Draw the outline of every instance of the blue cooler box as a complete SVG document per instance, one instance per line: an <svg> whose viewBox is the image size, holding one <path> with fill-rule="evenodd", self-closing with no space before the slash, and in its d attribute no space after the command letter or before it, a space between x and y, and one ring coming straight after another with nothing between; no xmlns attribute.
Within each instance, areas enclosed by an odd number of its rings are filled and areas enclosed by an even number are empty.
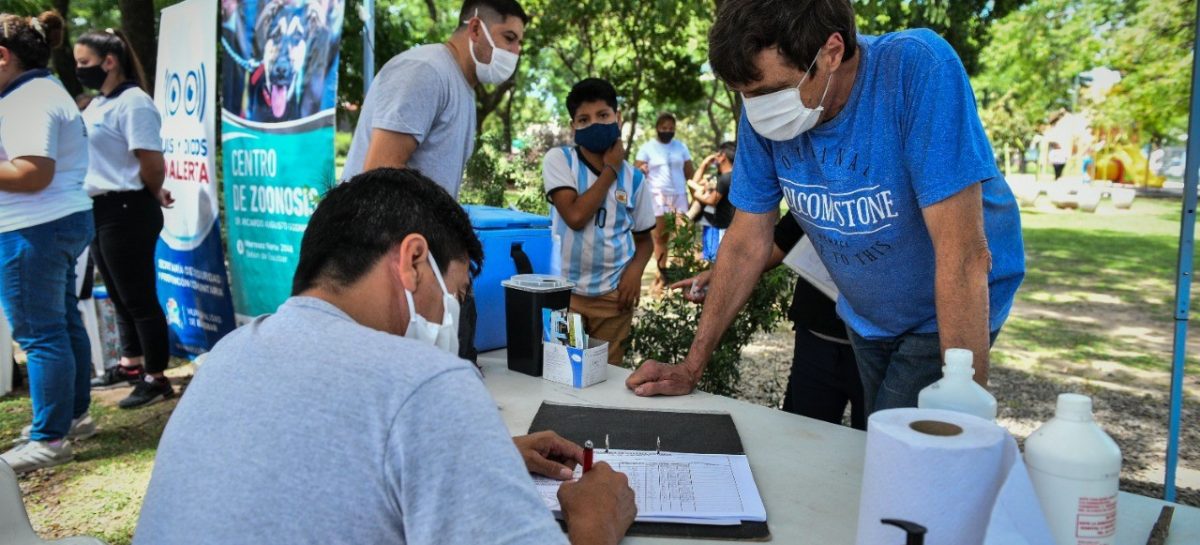
<svg viewBox="0 0 1200 545"><path fill-rule="evenodd" d="M475 347L481 352L506 347L505 293L501 283L517 274L547 274L551 271L550 263L552 242L550 218L508 209L477 205L465 205L465 209L482 244L484 256L483 268L473 282L474 295L477 312Z"/></svg>

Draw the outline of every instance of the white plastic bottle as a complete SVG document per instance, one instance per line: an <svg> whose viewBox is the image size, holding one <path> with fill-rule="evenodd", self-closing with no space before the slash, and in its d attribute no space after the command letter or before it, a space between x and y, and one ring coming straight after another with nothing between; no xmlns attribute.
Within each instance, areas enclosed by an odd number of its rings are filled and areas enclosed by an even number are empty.
<svg viewBox="0 0 1200 545"><path fill-rule="evenodd" d="M1057 545L1113 545L1117 538L1117 499L1121 459L1120 447L1093 420L1091 398L1076 394L1062 394L1058 397L1055 417L1041 426L1026 440L1024 457L1032 482Z"/></svg>
<svg viewBox="0 0 1200 545"><path fill-rule="evenodd" d="M918 408L925 408L949 410L973 415L991 421L995 420L997 412L997 401L988 391L973 380L973 355L970 350L953 348L945 351L945 365L943 369L943 378L921 390L918 395Z"/></svg>

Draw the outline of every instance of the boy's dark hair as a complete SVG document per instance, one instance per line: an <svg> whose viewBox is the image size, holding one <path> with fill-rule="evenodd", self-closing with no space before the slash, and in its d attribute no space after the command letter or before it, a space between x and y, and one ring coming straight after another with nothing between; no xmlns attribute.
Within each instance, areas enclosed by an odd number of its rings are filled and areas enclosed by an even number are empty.
<svg viewBox="0 0 1200 545"><path fill-rule="evenodd" d="M392 248L410 234L421 234L426 239L430 252L444 273L452 260L467 258L472 275L478 272L484 258L481 244L472 227L467 213L445 190L415 170L407 169L380 168L362 173L329 191L322 199L311 218L301 242L299 261L293 280L292 294L296 295L325 282L340 287L355 283Z"/></svg>
<svg viewBox="0 0 1200 545"><path fill-rule="evenodd" d="M668 112L663 112L658 115L655 123L655 127L661 124L665 121L669 121L677 123L677 119L672 113Z"/></svg>
<svg viewBox="0 0 1200 545"><path fill-rule="evenodd" d="M736 143L731 141L727 141L720 144L717 151L725 157L728 162L732 164L734 162L736 151Z"/></svg>
<svg viewBox="0 0 1200 545"><path fill-rule="evenodd" d="M469 20L475 16L477 9L481 18L494 20L494 16L499 16L499 22L510 16L517 17L527 26L531 19L516 0L465 0L460 11L459 22L459 28L464 27Z"/></svg>
<svg viewBox="0 0 1200 545"><path fill-rule="evenodd" d="M142 63L124 33L117 29L108 29L102 30L93 30L79 37L76 42L88 47L97 53L102 60L108 55L113 55L120 64L123 74L126 79L135 83L144 91L150 92L146 85L146 79Z"/></svg>
<svg viewBox="0 0 1200 545"><path fill-rule="evenodd" d="M566 99L566 103L569 116L573 120L577 110L583 103L598 101L603 101L615 111L618 109L617 96L615 89L608 81L600 78L586 78L573 86Z"/></svg>
<svg viewBox="0 0 1200 545"><path fill-rule="evenodd" d="M26 70L47 68L52 50L62 45L65 33L65 21L56 11L46 11L36 17L26 17L0 12L0 46L5 47L16 57L22 68Z"/></svg>
<svg viewBox="0 0 1200 545"><path fill-rule="evenodd" d="M755 64L755 57L764 49L776 47L790 65L806 71L832 33L839 33L844 43L843 61L853 57L857 48L855 15L849 0L724 0L709 34L709 63L715 74L730 85L746 85L761 80L762 74ZM816 75L816 67L810 77Z"/></svg>

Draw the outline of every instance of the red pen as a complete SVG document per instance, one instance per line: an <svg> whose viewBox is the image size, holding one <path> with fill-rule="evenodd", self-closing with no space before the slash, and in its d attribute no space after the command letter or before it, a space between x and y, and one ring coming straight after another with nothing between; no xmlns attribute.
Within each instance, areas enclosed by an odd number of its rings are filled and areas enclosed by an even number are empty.
<svg viewBox="0 0 1200 545"><path fill-rule="evenodd" d="M589 440L585 442L583 452L583 472L588 472L592 468L593 460L593 442Z"/></svg>

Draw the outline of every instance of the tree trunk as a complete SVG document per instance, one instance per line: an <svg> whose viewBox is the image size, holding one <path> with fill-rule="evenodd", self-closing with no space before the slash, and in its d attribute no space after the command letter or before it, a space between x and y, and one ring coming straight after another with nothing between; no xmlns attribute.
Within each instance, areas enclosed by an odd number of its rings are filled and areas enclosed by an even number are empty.
<svg viewBox="0 0 1200 545"><path fill-rule="evenodd" d="M153 0L118 0L118 6L121 13L121 23L122 29L130 41L132 48L141 62L145 71L147 90L152 93L156 76L157 44L156 10Z"/></svg>
<svg viewBox="0 0 1200 545"><path fill-rule="evenodd" d="M706 107L706 112L707 116L713 136L712 143L714 149L720 145L723 134L721 130L720 125L715 113L717 94L721 85L720 80L714 78L713 89L709 95Z"/></svg>
<svg viewBox="0 0 1200 545"><path fill-rule="evenodd" d="M514 137L512 108L513 110L513 102L516 97L517 91L515 88L508 96L506 104L502 113L504 146L506 153L512 153L512 144Z"/></svg>
<svg viewBox="0 0 1200 545"><path fill-rule="evenodd" d="M52 52L52 60L53 66L65 88L73 97L81 94L84 90L78 81L75 72L75 63L70 35L71 28L68 23L62 47ZM66 21L70 21L70 0L53 0L52 5Z"/></svg>

